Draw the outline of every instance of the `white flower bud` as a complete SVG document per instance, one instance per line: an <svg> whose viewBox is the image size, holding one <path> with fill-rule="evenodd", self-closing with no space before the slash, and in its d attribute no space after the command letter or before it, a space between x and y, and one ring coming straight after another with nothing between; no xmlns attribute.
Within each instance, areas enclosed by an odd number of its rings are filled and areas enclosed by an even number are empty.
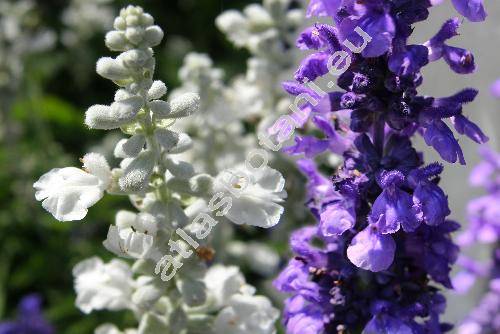
<svg viewBox="0 0 500 334"><path fill-rule="evenodd" d="M148 13L143 13L141 17L141 22L143 26L147 26L148 27L153 25L154 23L154 18Z"/></svg>
<svg viewBox="0 0 500 334"><path fill-rule="evenodd" d="M138 27L128 27L125 31L125 35L126 37L132 44L137 45L142 42L145 32L144 28Z"/></svg>
<svg viewBox="0 0 500 334"><path fill-rule="evenodd" d="M85 124L94 129L103 129L108 130L117 128L133 120L141 108L143 101L141 97L137 96L133 96L129 98L115 102L111 106L97 105L92 106L87 110L86 115Z"/></svg>
<svg viewBox="0 0 500 334"><path fill-rule="evenodd" d="M135 96L126 90L124 89L119 89L115 92L114 101L118 102L119 101L124 100L133 96Z"/></svg>
<svg viewBox="0 0 500 334"><path fill-rule="evenodd" d="M114 23L113 25L115 29L120 30L125 30L126 28L126 23L125 19L121 17L117 17L116 19L115 17Z"/></svg>
<svg viewBox="0 0 500 334"><path fill-rule="evenodd" d="M132 302L138 306L143 309L150 309L158 300L162 296L163 290L157 286L151 283L139 286L132 296ZM137 280L140 281L142 277Z"/></svg>
<svg viewBox="0 0 500 334"><path fill-rule="evenodd" d="M162 146L164 150L168 152L177 145L178 145L180 138L179 134L175 132L166 129L158 128L160 129L156 129L154 133L158 142Z"/></svg>
<svg viewBox="0 0 500 334"><path fill-rule="evenodd" d="M127 40L124 33L122 31L118 31L114 30L116 31L111 31L106 34L105 39L105 43L108 48L113 51L125 51L127 48L128 41Z"/></svg>
<svg viewBox="0 0 500 334"><path fill-rule="evenodd" d="M196 112L199 108L200 102L200 98L198 94L194 93L185 93L173 99L170 103L171 112L168 116L168 118L177 118L186 117Z"/></svg>
<svg viewBox="0 0 500 334"><path fill-rule="evenodd" d="M94 105L89 108L86 113L85 123L89 128L96 129L102 129L107 130L114 129L119 127L124 123L112 116L111 106L99 105Z"/></svg>
<svg viewBox="0 0 500 334"><path fill-rule="evenodd" d="M144 32L144 43L145 43L147 47L153 47L159 45L161 41L163 38L164 34L162 30L159 26L154 25L147 28Z"/></svg>
<svg viewBox="0 0 500 334"><path fill-rule="evenodd" d="M119 183L120 187L123 191L130 192L136 192L144 190L147 186L155 164L155 160L154 153L150 151L144 151L136 158L125 168L123 176L119 179Z"/></svg>
<svg viewBox="0 0 500 334"><path fill-rule="evenodd" d="M179 135L179 139L177 145L171 149L170 149L169 153L171 154L175 154L182 153L188 150L192 147L193 143L192 139L186 134L184 133L180 133Z"/></svg>
<svg viewBox="0 0 500 334"><path fill-rule="evenodd" d="M124 52L117 57L117 60L121 60L125 66L130 68L137 69L144 67L146 63L149 59L151 56L149 53L139 49L134 49Z"/></svg>
<svg viewBox="0 0 500 334"><path fill-rule="evenodd" d="M140 17L137 15L127 15L127 17L125 19L127 26L138 26L140 23Z"/></svg>
<svg viewBox="0 0 500 334"><path fill-rule="evenodd" d="M160 100L154 100L148 103L151 110L157 118L168 118L170 114L170 106L167 102Z"/></svg>
<svg viewBox="0 0 500 334"><path fill-rule="evenodd" d="M144 136L140 134L136 134L128 139L123 139L119 141L116 145L114 152L115 156L120 158L135 157L141 152L144 146L146 141Z"/></svg>
<svg viewBox="0 0 500 334"><path fill-rule="evenodd" d="M104 57L97 60L96 70L98 74L105 78L115 81L126 80L130 78L130 73L129 71L120 60L109 57Z"/></svg>
<svg viewBox="0 0 500 334"><path fill-rule="evenodd" d="M187 179L193 176L195 173L193 165L189 163L184 161L180 161L172 158L165 158L164 161L166 167L172 175L183 179Z"/></svg>
<svg viewBox="0 0 500 334"><path fill-rule="evenodd" d="M148 91L148 99L151 100L159 99L167 93L167 88L165 84L161 80L157 80L152 83L152 84Z"/></svg>

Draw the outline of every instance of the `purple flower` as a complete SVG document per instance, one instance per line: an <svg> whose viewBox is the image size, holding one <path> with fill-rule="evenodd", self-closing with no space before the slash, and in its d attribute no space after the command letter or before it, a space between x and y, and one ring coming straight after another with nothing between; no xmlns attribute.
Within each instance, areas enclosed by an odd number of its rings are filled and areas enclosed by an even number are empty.
<svg viewBox="0 0 500 334"><path fill-rule="evenodd" d="M345 201L343 202L339 202L328 205L324 211L320 215L320 220L319 227L321 232L323 236L328 237L336 235L340 235L346 231L354 227L356 220L356 216L355 209L353 203L349 203Z"/></svg>
<svg viewBox="0 0 500 334"><path fill-rule="evenodd" d="M471 21L474 22L484 21L487 15L484 8L483 0L451 0L455 8L460 14L464 16Z"/></svg>
<svg viewBox="0 0 500 334"><path fill-rule="evenodd" d="M53 334L55 329L45 320L41 312L41 298L36 294L31 294L23 298L19 304L18 309L17 318L14 320L0 323L0 334Z"/></svg>
<svg viewBox="0 0 500 334"><path fill-rule="evenodd" d="M374 226L369 226L355 236L347 249L347 256L352 263L361 268L375 272L377 272L388 269L393 262L396 245L392 236L380 234Z"/></svg>
<svg viewBox="0 0 500 334"><path fill-rule="evenodd" d="M397 232L402 225L405 232L412 232L418 227L419 223L413 211L413 204L411 195L399 188L402 184L404 180L404 175L398 171L391 171L383 174L380 178L380 184L383 189L382 193L378 196L373 205L369 218L371 224L376 224L381 234L391 234Z"/></svg>
<svg viewBox="0 0 500 334"><path fill-rule="evenodd" d="M433 147L446 162L454 163L458 160L463 165L465 165L465 160L461 149L456 138L454 137L453 133L442 120L432 120L427 123L423 132L423 136L426 144Z"/></svg>

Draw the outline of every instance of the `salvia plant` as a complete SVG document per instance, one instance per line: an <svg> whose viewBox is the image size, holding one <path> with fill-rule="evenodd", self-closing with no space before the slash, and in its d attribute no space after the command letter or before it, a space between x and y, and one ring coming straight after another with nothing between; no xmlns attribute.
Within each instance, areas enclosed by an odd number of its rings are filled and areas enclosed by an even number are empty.
<svg viewBox="0 0 500 334"><path fill-rule="evenodd" d="M484 160L472 170L470 177L470 185L478 187L483 187L487 193L480 197L471 201L467 207L469 226L467 230L458 237L459 246L468 247L480 244L490 245L492 249L491 259L487 263L477 261L463 255L459 256L458 264L462 267L462 271L454 278L453 283L461 292L465 291L481 278L486 279L488 283L488 290L482 298L477 306L470 314L458 327L458 334L465 334L498 333L500 329L500 201L500 154L487 147L481 147L480 154Z"/></svg>
<svg viewBox="0 0 500 334"><path fill-rule="evenodd" d="M303 101L302 112L320 132L321 136L295 135L295 144L285 149L290 155L303 154L307 157L298 161L298 166L308 178L307 193L307 206L317 219L317 225L300 229L291 235L290 244L295 255L274 283L279 290L292 296L286 300L283 317L287 333L301 334L312 333L443 333L451 330L452 325L439 321L447 303L439 287L451 288L450 270L458 255L458 246L452 242L450 234L461 225L447 218L450 213L447 197L438 184L443 167L439 162L426 163L422 153L416 151L411 140L416 135L422 136L426 144L434 148L445 162L465 164L464 156L456 138L444 120L449 119L457 132L479 143L488 139L463 113L463 106L475 99L476 89L467 88L451 96L438 98L420 95L418 90L423 81L422 68L430 62L443 59L455 73L470 74L475 70L474 56L467 50L450 45L450 39L458 35L461 18L450 18L432 38L422 44L409 43L416 22L425 21L435 1L383 0L363 1L311 0L306 16L323 16L333 24L317 23L303 31L296 43L298 49L309 50L295 74L295 80L282 83L285 90ZM483 21L486 15L481 1L455 0L454 4L459 13L471 21ZM316 163L314 157L325 151L344 155L344 163L336 172L325 175L323 165ZM327 93L313 81L321 78L324 82L331 79L338 74L337 84L339 88ZM282 137L286 139L289 129L282 128ZM333 88L335 81L329 81L327 87Z"/></svg>
<svg viewBox="0 0 500 334"><path fill-rule="evenodd" d="M220 171L215 177L195 171L193 165L177 157L191 149L193 142L187 134L174 131L176 121L194 114L204 102L197 93L181 92L167 102L160 99L168 92L164 83L153 79L155 64L152 47L157 46L163 38L163 31L154 24L153 18L139 7L129 6L120 11L120 15L114 21L114 29L106 34L105 43L110 50L121 52L116 58L104 57L97 62L97 74L112 81L119 87L111 105L94 105L86 111L85 124L92 129L108 130L119 129L128 137L119 141L113 154L121 160L119 167L111 169L104 157L96 153L88 153L81 160L84 168L69 167L52 169L35 183L36 197L55 218L61 221L81 220L86 216L88 209L102 198L105 193L128 196L137 212L119 211L103 245L108 251L123 259L114 259L107 263L95 256L77 264L73 270L77 307L86 313L96 310L131 311L137 319L137 326L123 331L112 324L105 324L96 329L96 334L143 333L275 333L275 322L280 314L266 297L255 294L255 288L247 284L238 266L209 265L215 253L210 244L210 232L223 216L234 223L268 227L276 225L283 211L280 203L284 197L284 180L280 173L266 166L258 169L238 166Z"/></svg>

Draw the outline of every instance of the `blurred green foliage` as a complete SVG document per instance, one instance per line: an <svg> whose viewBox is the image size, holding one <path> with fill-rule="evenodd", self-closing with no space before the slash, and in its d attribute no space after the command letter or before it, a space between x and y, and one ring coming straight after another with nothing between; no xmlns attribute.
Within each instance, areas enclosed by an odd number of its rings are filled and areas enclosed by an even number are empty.
<svg viewBox="0 0 500 334"><path fill-rule="evenodd" d="M109 103L115 89L109 82L98 77L94 69L96 60L101 56L112 55L104 46L104 33L100 33L73 49L66 48L58 41L54 49L43 54L38 54L25 60L23 79L16 92L0 98L9 100L7 114L0 127L8 130L8 137L1 138L0 159L0 320L14 316L16 305L23 295L33 292L39 292L44 298L48 318L56 327L58 333L83 334L92 333L96 326L109 320L123 327L134 323L129 314L113 312L99 312L85 317L74 305L74 295L71 269L77 262L94 255L109 259L110 255L102 246L108 227L118 209L131 207L126 198L106 197L91 209L87 217L81 222L59 223L35 201L32 185L42 174L53 168L79 164L78 159L89 149L103 140L104 132L90 131L83 125L84 111L92 104ZM186 51L208 52L217 65L225 69L229 77L245 68L246 52L233 49L214 25L215 17L225 9L234 8L240 9L254 0L144 0L130 2L142 6L153 15L166 34L162 46L157 48L158 75L171 89L178 84L177 72ZM59 35L64 28L60 17L69 0L37 0L36 4L41 14L41 25L52 29ZM113 1L116 12L129 1Z"/></svg>

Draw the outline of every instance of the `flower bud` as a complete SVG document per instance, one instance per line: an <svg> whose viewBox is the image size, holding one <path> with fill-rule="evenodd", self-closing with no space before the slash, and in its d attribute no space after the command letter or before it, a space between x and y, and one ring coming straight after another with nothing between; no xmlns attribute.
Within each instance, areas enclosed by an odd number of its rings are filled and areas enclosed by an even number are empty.
<svg viewBox="0 0 500 334"><path fill-rule="evenodd" d="M158 128L160 129L156 129L154 133L158 142L162 146L164 150L168 152L177 145L178 145L180 138L179 134L178 134L170 130Z"/></svg>
<svg viewBox="0 0 500 334"><path fill-rule="evenodd" d="M125 168L123 176L119 180L119 184L121 189L126 192L138 192L144 190L147 186L155 164L155 160L154 153L150 151L144 151L136 158Z"/></svg>
<svg viewBox="0 0 500 334"><path fill-rule="evenodd" d="M111 31L106 34L105 39L105 43L108 48L113 51L125 51L127 48L128 41L127 40L124 33L121 31Z"/></svg>
<svg viewBox="0 0 500 334"><path fill-rule="evenodd" d="M126 28L126 23L125 19L121 17L116 17L114 21L113 27L118 30L125 30Z"/></svg>
<svg viewBox="0 0 500 334"><path fill-rule="evenodd" d="M138 306L143 309L150 309L158 300L162 296L163 290L152 283L138 287L132 296L132 302ZM139 280L142 278L140 276Z"/></svg>
<svg viewBox="0 0 500 334"><path fill-rule="evenodd" d="M135 96L126 90L124 89L119 89L115 92L114 101L117 102L123 100L124 100L133 96Z"/></svg>
<svg viewBox="0 0 500 334"><path fill-rule="evenodd" d="M161 28L160 27L155 25L156 26L147 27L144 33L144 43L145 43L147 47L153 47L159 45L162 39L164 34Z"/></svg>
<svg viewBox="0 0 500 334"><path fill-rule="evenodd" d="M115 81L126 80L130 78L130 72L123 64L120 60L109 57L104 57L97 60L96 70L98 74L107 79Z"/></svg>
<svg viewBox="0 0 500 334"><path fill-rule="evenodd" d="M167 118L180 118L185 117L191 115L196 112L199 108L200 102L200 98L198 94L192 93L186 93L173 99L170 103L171 112Z"/></svg>
<svg viewBox="0 0 500 334"><path fill-rule="evenodd" d="M151 100L159 99L167 93L167 88L165 84L160 80L155 80L151 86L148 91L148 99Z"/></svg>
<svg viewBox="0 0 500 334"><path fill-rule="evenodd" d="M124 123L112 116L111 106L101 105L94 105L89 108L86 113L85 123L89 128L96 129L100 129L109 130L114 129L120 127Z"/></svg>
<svg viewBox="0 0 500 334"><path fill-rule="evenodd" d="M137 45L142 42L145 32L143 28L139 27L128 27L125 31L125 35L126 37L132 44Z"/></svg>
<svg viewBox="0 0 500 334"><path fill-rule="evenodd" d="M139 69L145 66L146 62L148 61L151 56L151 55L146 52L142 50L137 49L134 49L127 51L119 55L117 59L120 59L126 67L135 69Z"/></svg>
<svg viewBox="0 0 500 334"><path fill-rule="evenodd" d="M149 101L149 106L155 117L160 118L168 118L170 114L170 106L167 102L160 100L154 100L150 102Z"/></svg>
<svg viewBox="0 0 500 334"><path fill-rule="evenodd" d="M148 13L143 13L141 17L141 24L144 26L148 27L153 25L154 23L154 18Z"/></svg>
<svg viewBox="0 0 500 334"><path fill-rule="evenodd" d="M170 149L169 153L171 154L175 154L182 153L188 150L192 147L193 143L192 139L186 134L184 133L180 133L177 145L171 149Z"/></svg>
<svg viewBox="0 0 500 334"><path fill-rule="evenodd" d="M138 134L133 136L128 139L123 139L118 142L115 148L114 153L115 156L120 158L135 157L141 152L145 144L145 136Z"/></svg>
<svg viewBox="0 0 500 334"><path fill-rule="evenodd" d="M170 158L166 158L165 160L164 158L164 163L169 172L176 177L180 178L185 179L192 177L195 173L194 168L190 163L183 161L179 161L175 159Z"/></svg>

